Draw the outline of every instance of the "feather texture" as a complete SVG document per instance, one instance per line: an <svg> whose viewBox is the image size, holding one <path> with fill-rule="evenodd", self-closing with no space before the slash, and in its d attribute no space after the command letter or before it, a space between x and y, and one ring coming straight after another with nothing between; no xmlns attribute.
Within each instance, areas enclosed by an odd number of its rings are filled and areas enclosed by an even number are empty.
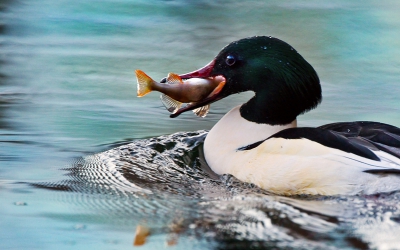
<svg viewBox="0 0 400 250"><path fill-rule="evenodd" d="M275 126L250 122L240 116L239 107L236 107L223 117L210 132L205 140L204 149L206 159L211 168L218 174L231 174L245 182L253 183L260 187L275 193L284 195L307 194L333 195L342 194L369 194L381 192L389 192L400 188L400 158L396 156L396 141L398 134L391 126L371 123L340 123L328 125L317 128L297 128L295 121L285 126ZM391 146L386 145L385 141L389 141Z"/></svg>

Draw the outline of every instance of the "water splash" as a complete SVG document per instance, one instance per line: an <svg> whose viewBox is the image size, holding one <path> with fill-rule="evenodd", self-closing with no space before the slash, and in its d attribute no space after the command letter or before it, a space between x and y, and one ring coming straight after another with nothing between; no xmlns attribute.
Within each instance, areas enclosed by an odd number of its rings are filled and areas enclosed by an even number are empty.
<svg viewBox="0 0 400 250"><path fill-rule="evenodd" d="M176 244L180 247L179 238L188 238L205 239L218 249L236 249L252 247L259 248L271 247L305 249L340 249L345 248L362 249L372 246L378 248L393 247L400 230L399 194L365 197L317 197L313 196L287 197L275 196L251 184L243 183L229 175L218 176L209 169L202 155L202 147L207 131L197 131L196 132L180 133L135 141L79 160L71 168L66 168L68 179L55 183L36 183L35 186L55 190L60 190L86 195L74 201L81 206L101 214L106 214L116 223L127 223L125 218L138 225L145 224L154 235L165 235L167 244ZM384 230L385 236L383 237L379 230Z"/></svg>

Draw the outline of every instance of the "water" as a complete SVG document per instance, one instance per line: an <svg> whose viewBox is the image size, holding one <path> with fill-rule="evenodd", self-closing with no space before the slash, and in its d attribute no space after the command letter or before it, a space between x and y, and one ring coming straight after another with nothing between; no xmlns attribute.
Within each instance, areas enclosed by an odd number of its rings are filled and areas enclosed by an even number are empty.
<svg viewBox="0 0 400 250"><path fill-rule="evenodd" d="M399 193L368 197L278 197L227 176L218 177L209 172L202 161L201 145L207 130L232 107L247 100L251 94L235 95L212 105L210 114L204 120L188 113L171 120L155 93L139 99L135 95L134 69L139 68L158 80L169 72L184 73L198 68L209 62L223 46L234 40L253 35L272 35L286 41L299 51L315 68L322 81L324 101L318 108L299 118L301 126L316 126L335 121L374 120L400 126L400 87L400 20L398 13L400 6L397 1L361 2L336 1L328 4L317 1L271 1L267 3L256 1L61 1L9 1L0 1L0 200L0 249L86 249L95 247L99 249L132 249L136 226L146 224L152 233L143 249L158 249L177 237L176 249L223 249L269 247L315 249L364 249L368 248L395 249L400 245L398 238L400 231Z"/></svg>

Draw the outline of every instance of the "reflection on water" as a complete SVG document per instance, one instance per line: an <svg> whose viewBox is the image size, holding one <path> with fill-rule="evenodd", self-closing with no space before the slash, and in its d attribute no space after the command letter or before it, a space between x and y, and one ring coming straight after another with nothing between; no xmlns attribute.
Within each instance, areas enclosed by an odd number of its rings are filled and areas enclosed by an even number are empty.
<svg viewBox="0 0 400 250"><path fill-rule="evenodd" d="M127 218L133 222L132 226L139 225L148 227L151 235L147 238L149 250L156 246L151 243L154 235L164 235L164 241L169 242L172 234L180 247L191 247L184 239L190 239L198 241L206 239L209 244L222 249L239 249L251 247L270 247L312 249L326 248L339 249L350 247L365 249L369 245L396 247L400 228L396 221L400 219L399 203L400 192L388 195L365 197L320 197L308 196L291 198L275 196L250 184L241 183L232 176L224 176L220 178L210 172L202 156L202 144L207 133L203 131L182 133L136 141L101 153L86 157L67 169L69 179L53 183L37 183L32 186L53 190L60 190L89 195L79 201L79 206L85 206L89 208L95 204L96 213L107 214L107 219L119 224Z"/></svg>
<svg viewBox="0 0 400 250"><path fill-rule="evenodd" d="M135 97L134 69L139 68L159 80L169 72L183 73L194 70L208 63L226 43L248 36L269 35L279 37L294 46L316 69L323 83L323 103L318 109L300 117L299 125L316 126L335 121L374 120L399 126L400 30L399 5L398 1L360 2L337 1L330 3L315 1L156 1L108 1L13 1L0 1L0 195L1 199L0 248L23 249L86 249L95 247L101 249L131 249L137 224L148 224L152 233L144 247L149 249L163 247L175 223L180 229L177 247L183 249L266 247L297 248L369 248L392 249L399 245L399 193L370 197L276 197L249 185L242 184L228 176L218 177L209 172L201 157L201 145L205 131L169 135L176 132L209 129L230 108L248 99L252 93L237 95L211 105L211 112L204 120L189 113L171 120L155 93L139 99Z"/></svg>

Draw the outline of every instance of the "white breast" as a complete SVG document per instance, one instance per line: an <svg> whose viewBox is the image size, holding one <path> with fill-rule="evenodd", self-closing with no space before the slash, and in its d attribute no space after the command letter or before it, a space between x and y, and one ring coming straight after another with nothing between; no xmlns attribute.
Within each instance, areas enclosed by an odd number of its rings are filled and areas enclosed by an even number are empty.
<svg viewBox="0 0 400 250"><path fill-rule="evenodd" d="M205 141L204 148L205 157L207 162L216 174L228 173L230 167L229 164L225 164L230 156L237 151L237 149L259 141L264 140L270 136L284 129L298 126L296 120L289 124L281 126L279 125L273 126L265 124L258 124L253 122L249 122L240 115L240 104L227 113L212 129L207 136Z"/></svg>
<svg viewBox="0 0 400 250"><path fill-rule="evenodd" d="M258 124L250 122L241 117L238 106L225 115L212 129L205 140L204 151L206 160L212 170L219 174L231 174L242 181L256 184L260 187L275 193L287 195L302 194L319 194L328 195L385 192L400 189L400 179L398 175L390 175L384 176L362 172L367 169L382 168L399 168L400 160L383 152L378 152L378 157L386 160L375 161L328 147L307 139L297 139L289 140L281 138L271 138L252 150L239 150L237 149L259 141L264 140L275 133L287 128L296 127L296 121L284 126L272 126L264 124Z"/></svg>

